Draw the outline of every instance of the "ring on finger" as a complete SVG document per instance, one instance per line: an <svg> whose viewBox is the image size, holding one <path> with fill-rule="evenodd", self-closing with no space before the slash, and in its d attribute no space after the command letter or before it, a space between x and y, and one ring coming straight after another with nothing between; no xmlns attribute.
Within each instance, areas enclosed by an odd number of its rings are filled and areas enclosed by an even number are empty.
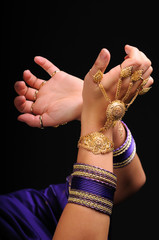
<svg viewBox="0 0 159 240"><path fill-rule="evenodd" d="M101 70L98 70L93 76L91 73L91 75L93 78L94 83L95 83L99 84L101 81L103 77L103 74ZM91 68L89 72L90 74L91 72Z"/></svg>
<svg viewBox="0 0 159 240"><path fill-rule="evenodd" d="M34 102L33 102L30 109L30 112L33 113L33 110Z"/></svg>
<svg viewBox="0 0 159 240"><path fill-rule="evenodd" d="M34 98L33 96L34 100L35 101L36 101L38 92L38 91L37 89L34 93Z"/></svg>
<svg viewBox="0 0 159 240"><path fill-rule="evenodd" d="M58 70L54 71L51 75L52 78L57 72L60 72L60 70Z"/></svg>
<svg viewBox="0 0 159 240"><path fill-rule="evenodd" d="M43 129L44 129L42 117L42 115L40 115L39 118L40 124L40 128Z"/></svg>
<svg viewBox="0 0 159 240"><path fill-rule="evenodd" d="M149 88L143 88L139 91L139 95L143 95L147 93L152 87L147 87Z"/></svg>
<svg viewBox="0 0 159 240"><path fill-rule="evenodd" d="M149 81L150 77L149 77L145 79L144 79L142 83L141 82L141 87L144 87L147 83Z"/></svg>
<svg viewBox="0 0 159 240"><path fill-rule="evenodd" d="M46 82L47 81L43 81L40 86L39 89L41 89L41 88Z"/></svg>
<svg viewBox="0 0 159 240"><path fill-rule="evenodd" d="M131 81L134 82L141 80L143 80L142 76L143 74L143 69L138 69L140 70L136 70L133 74L132 72L131 79Z"/></svg>

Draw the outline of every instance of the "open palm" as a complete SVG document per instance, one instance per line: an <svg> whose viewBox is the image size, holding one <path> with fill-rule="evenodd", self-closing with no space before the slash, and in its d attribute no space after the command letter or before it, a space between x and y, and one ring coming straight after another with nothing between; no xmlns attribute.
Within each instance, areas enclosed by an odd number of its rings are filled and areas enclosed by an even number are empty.
<svg viewBox="0 0 159 240"><path fill-rule="evenodd" d="M18 120L24 122L30 126L35 127L40 127L39 115L43 116L42 117L44 126L55 126L80 118L82 103L82 97L83 81L80 79L62 71L57 72L53 77L51 77L41 88L41 84L45 81L34 76L29 70L25 70L23 74L24 81L19 81L15 83L15 90L20 95L16 97L14 101L16 107L22 114L18 116ZM35 57L35 62L39 65L51 76L54 71L58 71L59 69L49 61L42 57ZM35 92L38 90L36 98L35 102Z"/></svg>

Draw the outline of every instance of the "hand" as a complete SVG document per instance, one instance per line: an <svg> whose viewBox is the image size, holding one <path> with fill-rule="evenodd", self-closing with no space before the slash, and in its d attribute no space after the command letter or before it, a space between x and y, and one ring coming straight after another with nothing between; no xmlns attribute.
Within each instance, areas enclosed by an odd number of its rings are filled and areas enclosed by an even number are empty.
<svg viewBox="0 0 159 240"><path fill-rule="evenodd" d="M98 84L93 83L93 76L100 70L104 72L110 60L110 55L107 49L102 49L96 61L91 70L87 74L84 81L83 98L82 122L84 122L85 128L88 131L90 131L93 124L96 125L96 128L99 128L103 126L106 120L106 116L105 113L109 102L104 99L103 95L100 90ZM126 44L125 49L127 55L125 59L121 65L122 69L129 66L133 66L133 72L142 68L143 72L142 78L145 79L149 78L149 80L146 87L149 87L153 83L153 79L150 76L152 69L150 60L141 52L137 48L127 45ZM103 75L103 78L101 82L105 89L108 97L111 101L115 100L116 91L117 87L117 83L120 77L121 68L119 64L118 66L112 69L107 73ZM123 79L118 100L122 100L126 93L130 82L130 77L128 77ZM134 96L142 81L140 80L134 83L131 89L129 96L126 100L126 103L129 103Z"/></svg>
<svg viewBox="0 0 159 240"><path fill-rule="evenodd" d="M42 115L43 125L46 126L54 126L58 125L80 118L81 113L82 101L82 97L83 81L80 79L62 71L58 72L52 77L40 88L41 84L45 81L40 79L35 76L27 69L23 74L24 81L19 81L15 83L15 88L16 92L21 96L16 97L14 102L17 109L23 114L18 117L18 120L24 122L30 126L35 127L40 127L39 115ZM35 57L35 62L40 66L50 75L55 71L59 70L56 66L46 59L42 57ZM34 101L35 93L36 90L39 90L37 94L37 98L33 106L32 113L31 108ZM26 86L26 82L30 86L28 87Z"/></svg>

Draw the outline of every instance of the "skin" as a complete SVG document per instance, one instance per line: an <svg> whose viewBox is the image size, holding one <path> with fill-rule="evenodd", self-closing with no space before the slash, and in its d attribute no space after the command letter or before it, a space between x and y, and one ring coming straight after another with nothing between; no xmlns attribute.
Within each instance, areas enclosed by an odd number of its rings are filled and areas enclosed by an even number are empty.
<svg viewBox="0 0 159 240"><path fill-rule="evenodd" d="M70 203L66 205L56 229L53 239L55 240L62 239L74 239L76 240L81 239L94 240L98 239L102 240L107 239L110 222L109 216L98 212L88 208L80 206L75 204ZM108 104L107 102L103 107L103 98L101 93L92 80L92 77L89 72L84 79L83 95L83 104L81 118L81 137L91 132L97 131L101 127L104 125L105 120L105 116L103 110L104 106L106 109ZM112 152L108 153L104 155L95 155L91 152L81 148L78 150L77 162L84 163L100 167L106 170L113 171L113 156ZM107 89L107 93L112 100L114 96L114 92L112 88L110 88L111 83L116 84L118 78L118 74L114 75L111 71L109 77L105 75L102 80L103 86ZM106 49L103 49L100 53L95 63L92 68L92 74L96 73L99 68L102 72L106 64ZM105 136L109 137L109 139L113 139L113 129L112 127L105 132ZM122 85L121 90L121 96L125 95L126 85ZM148 67L145 62L143 66L145 73ZM139 69L141 65L136 64L136 67Z"/></svg>
<svg viewBox="0 0 159 240"><path fill-rule="evenodd" d="M54 126L77 119L80 121L83 102L82 95L83 85L83 81L80 79L61 71L49 79L43 87L39 87L44 80L39 79L28 70L25 70L23 74L24 81L19 81L15 83L15 90L20 95L16 97L14 102L17 109L23 114L19 115L18 120L24 122L30 126L35 127L40 127L39 115L42 115L43 119L43 126ZM127 166L123 168L114 170L114 172L117 176L118 180L118 185L114 200L115 204L119 203L140 189L146 180L146 176L137 155L137 153L131 163ZM133 65L134 69L141 68L145 68L143 76L144 79L148 78L152 71L151 63L145 55L136 48L127 45L125 46L126 56L122 64L123 68L127 66ZM54 71L59 69L49 61L42 57L35 57L35 62L51 75ZM113 137L115 148L121 146L125 140L126 134L124 126L122 132L122 139L119 133L118 126L117 124L113 130ZM109 79L112 76L119 76L120 67L119 65L112 69L104 75ZM105 48L105 63L102 69L104 72L110 61L110 53ZM34 100L34 92L40 88L40 89L37 95L37 99L35 102L33 109L33 114L30 112L31 106ZM108 86L104 87L110 88L114 91L111 93L114 98L115 89L111 81ZM153 83L153 79L150 77L146 87L150 87ZM133 95L140 82L134 84L132 91ZM127 87L130 79L124 79L123 85ZM102 106L106 107L104 99L103 98Z"/></svg>

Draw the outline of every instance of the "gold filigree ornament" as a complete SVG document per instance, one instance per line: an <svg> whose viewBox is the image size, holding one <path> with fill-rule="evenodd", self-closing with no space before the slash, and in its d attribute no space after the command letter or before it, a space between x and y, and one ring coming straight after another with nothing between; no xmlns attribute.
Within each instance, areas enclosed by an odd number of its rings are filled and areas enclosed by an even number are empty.
<svg viewBox="0 0 159 240"><path fill-rule="evenodd" d="M121 69L120 78L124 78L129 77L133 74L132 73L133 66L131 66Z"/></svg>
<svg viewBox="0 0 159 240"><path fill-rule="evenodd" d="M147 93L152 87L147 87L149 88L143 88L139 91L139 95L143 95Z"/></svg>
<svg viewBox="0 0 159 240"><path fill-rule="evenodd" d="M100 132L93 132L85 136L80 137L78 144L78 147L81 147L90 151L94 154L104 154L110 152L114 150L114 146L113 142L102 133Z"/></svg>
<svg viewBox="0 0 159 240"><path fill-rule="evenodd" d="M106 113L107 120L103 128L100 129L100 131L103 131L109 129L110 127L115 125L117 121L121 120L125 114L126 110L125 103L119 100L115 100L113 101L109 104L107 108Z"/></svg>
<svg viewBox="0 0 159 240"><path fill-rule="evenodd" d="M131 76L131 81L134 82L141 80L142 80L143 70L144 69L142 69L135 71Z"/></svg>
<svg viewBox="0 0 159 240"><path fill-rule="evenodd" d="M93 80L94 82L99 84L101 81L103 77L103 74L99 69L94 76L93 74ZM91 70L90 69L90 71L91 71Z"/></svg>

